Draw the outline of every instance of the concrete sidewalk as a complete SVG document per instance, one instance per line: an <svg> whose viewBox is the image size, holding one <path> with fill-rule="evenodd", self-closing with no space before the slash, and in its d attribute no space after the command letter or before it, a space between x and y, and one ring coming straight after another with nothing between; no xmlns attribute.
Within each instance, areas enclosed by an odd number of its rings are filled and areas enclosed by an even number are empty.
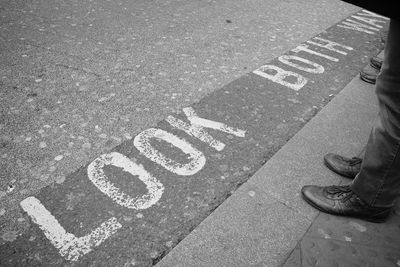
<svg viewBox="0 0 400 267"><path fill-rule="evenodd" d="M323 163L323 156L327 153L332 152L351 157L358 154L367 140L370 130L377 115L377 104L373 85L364 82L357 76L326 106L309 122L256 173L157 264L158 267L175 266L333 266L400 266L400 205L398 205L388 221L380 224L371 223L351 218L332 216L318 212L302 200L300 192L302 186L308 184L328 185L350 183L349 179L343 178L327 169Z"/></svg>

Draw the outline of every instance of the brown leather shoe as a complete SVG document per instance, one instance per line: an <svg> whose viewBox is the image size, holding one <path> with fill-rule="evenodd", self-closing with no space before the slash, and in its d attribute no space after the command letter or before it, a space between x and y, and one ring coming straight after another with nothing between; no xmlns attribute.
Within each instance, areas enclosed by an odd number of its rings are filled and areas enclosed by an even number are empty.
<svg viewBox="0 0 400 267"><path fill-rule="evenodd" d="M378 73L366 71L365 70L361 70L363 71L360 71L360 76L361 80L362 80L368 83L374 84L376 83L377 75Z"/></svg>
<svg viewBox="0 0 400 267"><path fill-rule="evenodd" d="M387 219L391 212L391 208L378 208L369 206L366 202L361 199L351 190L350 186L328 186L324 187L320 186L309 185L303 187L301 191L304 200L315 208L323 212L335 215L352 217L373 222L382 222Z"/></svg>
<svg viewBox="0 0 400 267"><path fill-rule="evenodd" d="M361 167L362 159L357 157L349 158L338 155L338 154L329 153L324 156L324 162L327 167L331 170L345 177L349 178L354 179L355 177L359 172Z"/></svg>

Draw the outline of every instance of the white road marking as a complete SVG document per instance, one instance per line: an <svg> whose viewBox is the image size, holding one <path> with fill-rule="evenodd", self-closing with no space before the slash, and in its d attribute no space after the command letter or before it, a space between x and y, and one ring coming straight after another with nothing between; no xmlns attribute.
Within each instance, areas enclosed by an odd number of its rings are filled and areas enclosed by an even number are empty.
<svg viewBox="0 0 400 267"><path fill-rule="evenodd" d="M324 72L324 67L319 64L316 63L311 61L297 56L289 55L283 55L279 57L278 56L278 60L283 63L287 65L309 73L320 74ZM312 67L306 67L294 62L295 61L296 61L304 63L310 66Z"/></svg>
<svg viewBox="0 0 400 267"><path fill-rule="evenodd" d="M378 22L382 22L384 21L376 20L372 19L363 17L361 16L356 16L354 15L350 17L357 19L373 26L381 29L383 27L380 25L375 23Z"/></svg>
<svg viewBox="0 0 400 267"><path fill-rule="evenodd" d="M98 246L123 226L113 217L104 222L97 228L85 236L79 237L67 232L59 223L55 217L45 208L37 198L33 197L29 197L20 202L20 204L23 210L31 217L33 222L37 224L55 248L59 250L60 255L64 257L66 260L77 261L81 256L90 252L93 248Z"/></svg>
<svg viewBox="0 0 400 267"><path fill-rule="evenodd" d="M218 151L223 151L225 144L215 139L203 129L205 128L209 128L225 132L240 137L245 137L245 130L236 129L220 122L213 121L206 119L198 117L196 113L193 108L189 107L187 108L183 108L183 110L189 120L190 124L184 122L175 118L172 116L168 116L166 120L170 125L183 131L190 135L195 137L212 147Z"/></svg>
<svg viewBox="0 0 400 267"><path fill-rule="evenodd" d="M382 28L383 27L377 23L386 23L388 19L388 18L369 11L367 10L362 10L362 12L360 12L355 15L351 16L354 19L347 19L339 24L335 25L338 27L357 31L362 32L369 34L374 34ZM378 19L373 19L375 18L380 18ZM355 19L357 20L352 20Z"/></svg>
<svg viewBox="0 0 400 267"><path fill-rule="evenodd" d="M253 71L253 73L262 77L270 80L276 83L280 84L296 91L300 90L308 81L305 77L297 73L290 71L285 70L279 67L272 65L264 65L259 68ZM271 70L275 72L274 74L267 73L266 71L271 71ZM290 81L291 80L295 79L295 81L289 82L287 78L290 77Z"/></svg>
<svg viewBox="0 0 400 267"><path fill-rule="evenodd" d="M218 122L198 117L196 113L193 108L189 107L185 108L183 108L183 111L186 115L191 123L197 126L201 126L207 128L218 130L226 133L234 135L238 137L245 137L245 132L247 131L228 126L227 125L220 122Z"/></svg>
<svg viewBox="0 0 400 267"><path fill-rule="evenodd" d="M364 9L360 12L356 14L362 16L377 18L382 19L384 20L376 20L372 23L378 22L385 23L389 20L390 20L389 18L378 14Z"/></svg>
<svg viewBox="0 0 400 267"><path fill-rule="evenodd" d="M118 204L124 207L137 210L147 209L159 201L164 191L164 186L155 178L145 170L143 166L135 163L125 156L116 152L111 152L113 153L104 154L99 157L89 164L87 170L88 177L97 188L103 193L109 197ZM140 197L132 197L122 191L111 183L105 174L103 168L107 165L112 165L118 167L134 176L138 176L138 179L142 181L146 186L148 193Z"/></svg>
<svg viewBox="0 0 400 267"><path fill-rule="evenodd" d="M345 21L341 22L343 24L339 24L336 26L343 28L354 30L361 32L363 32L369 34L376 34L377 31L379 31L379 28L373 27L362 23L351 19L346 19Z"/></svg>
<svg viewBox="0 0 400 267"><path fill-rule="evenodd" d="M308 45L302 44L291 50L293 52L297 53L302 52L306 52L310 54L319 56L334 62L338 62L340 60L338 59L321 53L310 49Z"/></svg>
<svg viewBox="0 0 400 267"><path fill-rule="evenodd" d="M343 51L336 48L336 47L340 47L346 49L350 51L354 50L353 49L352 47L340 44L336 42L319 37L315 37L312 39L317 40L321 42L316 42L309 40L306 42L312 44L319 47L324 48L328 50L336 52L343 55L347 55L347 53Z"/></svg>
<svg viewBox="0 0 400 267"><path fill-rule="evenodd" d="M205 131L203 127L196 125L190 125L172 116L168 116L166 120L170 125L183 131L190 135L195 137L212 147L218 151L222 151L225 147L225 144L215 139Z"/></svg>
<svg viewBox="0 0 400 267"><path fill-rule="evenodd" d="M206 162L206 159L203 153L192 146L191 144L184 140L179 138L172 134L160 129L150 128L143 131L137 135L134 139L134 145L141 153L152 161L160 165L166 169L170 171L179 175L187 176L195 174L203 168ZM154 138L163 140L172 145L178 148L183 152L188 155L189 161L188 163L180 163L170 158L168 158L159 151L154 148L150 143L150 139Z"/></svg>
<svg viewBox="0 0 400 267"><path fill-rule="evenodd" d="M272 65L265 65L253 71L253 73L294 90L298 91L308 83L308 79L301 75L295 72L285 70L279 67ZM309 73L320 74L324 72L324 67L321 65L304 58L292 55L283 55L277 58L282 63L289 66ZM353 48L328 40L318 37L313 37L320 42L307 41L307 43L333 51L334 51L340 54L347 55L347 53L335 47L340 47L349 50L353 50ZM302 51L325 58L332 61L337 62L339 59L311 50L308 45L301 44L290 51L297 53ZM294 62L295 61L304 63L312 67L306 67ZM271 74L271 70L276 73Z"/></svg>

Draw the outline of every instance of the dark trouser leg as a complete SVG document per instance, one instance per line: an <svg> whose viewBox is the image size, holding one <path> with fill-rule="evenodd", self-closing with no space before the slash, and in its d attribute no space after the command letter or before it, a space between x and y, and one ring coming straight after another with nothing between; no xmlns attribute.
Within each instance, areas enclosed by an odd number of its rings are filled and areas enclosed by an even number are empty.
<svg viewBox="0 0 400 267"><path fill-rule="evenodd" d="M388 207L393 206L394 202L400 191L400 21L391 19L390 23L388 37L385 45L384 58L382 68L376 83L376 93L379 103L379 118L372 130L368 141L360 172L351 185L351 189L362 199L372 206L379 207Z"/></svg>

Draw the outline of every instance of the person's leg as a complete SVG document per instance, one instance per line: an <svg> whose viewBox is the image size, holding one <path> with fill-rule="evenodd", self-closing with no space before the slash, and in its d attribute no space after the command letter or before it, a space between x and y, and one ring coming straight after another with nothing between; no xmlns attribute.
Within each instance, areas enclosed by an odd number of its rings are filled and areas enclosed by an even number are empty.
<svg viewBox="0 0 400 267"><path fill-rule="evenodd" d="M362 199L372 206L379 207L387 207L392 206L400 188L400 21L391 20L389 28L389 33L386 43L382 68L376 83L376 93L379 103L379 119L370 134L360 172L351 185L351 189Z"/></svg>
<svg viewBox="0 0 400 267"><path fill-rule="evenodd" d="M302 195L307 202L321 211L337 215L350 216L377 222L384 221L388 216L400 189L400 45L400 25L398 21L391 20L382 68L377 80L376 91L379 102L379 118L372 130L368 141L360 172L351 185L345 186L326 186L326 187L310 185L302 187Z"/></svg>

